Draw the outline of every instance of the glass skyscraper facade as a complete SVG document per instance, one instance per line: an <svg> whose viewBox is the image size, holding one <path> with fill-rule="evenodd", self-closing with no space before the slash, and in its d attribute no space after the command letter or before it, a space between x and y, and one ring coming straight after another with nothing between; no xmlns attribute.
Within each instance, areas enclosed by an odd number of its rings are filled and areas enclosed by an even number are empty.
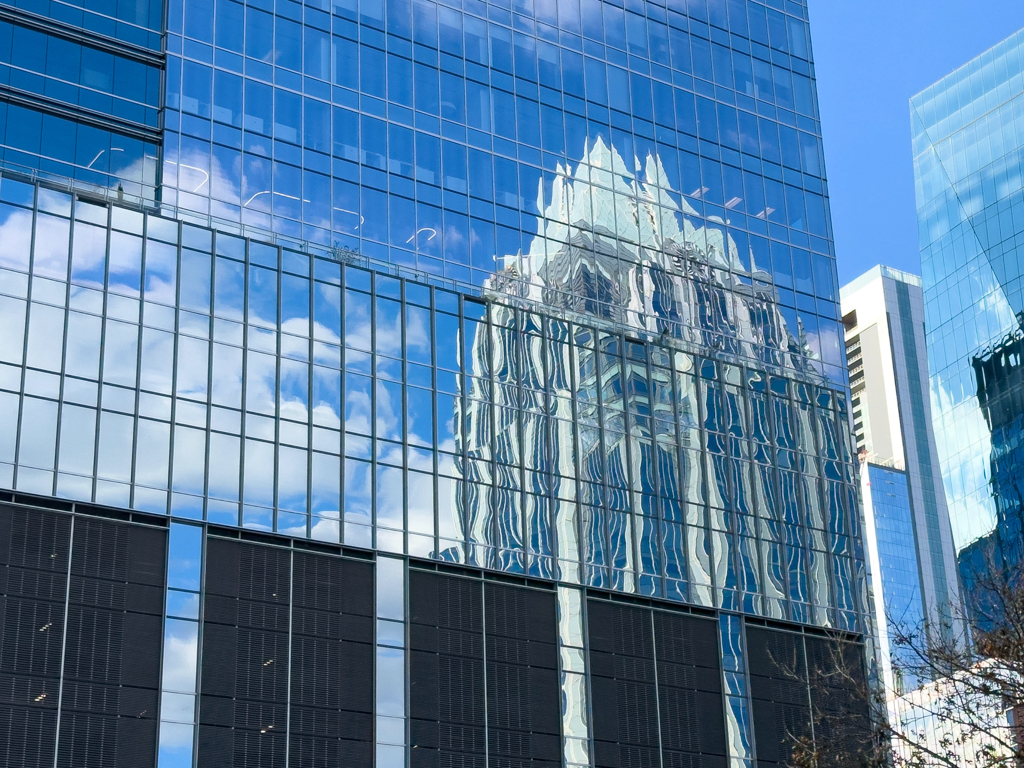
<svg viewBox="0 0 1024 768"><path fill-rule="evenodd" d="M556 766L777 764L791 737L812 733L815 708L849 705L815 682L837 642L863 642L867 591L838 304L805 4L793 2L582 3L377 2L320 4L219 1L87 10L60 3L8 10L11 90L2 90L4 148L0 204L0 487L7 487L0 540L11 573L68 570L71 586L42 594L8 578L8 599L68 617L83 600L77 573L134 588L156 580L162 598L102 609L144 615L157 666L133 671L138 704L103 709L81 694L65 660L80 642L68 622L54 661L36 676L56 693L6 706L40 712L43 764L107 727L115 744L158 739L151 752L160 767L187 765ZM90 576L89 527L148 539L154 567ZM32 514L45 521L59 556L33 555ZM809 687L805 705L778 698L778 684L796 677ZM111 764L153 765L112 751L96 758ZM128 713L151 724L129 740ZM156 72L151 101L136 85Z"/></svg>
<svg viewBox="0 0 1024 768"><path fill-rule="evenodd" d="M1022 560L1021 441L1023 418L1020 355L1024 301L1019 239L1024 232L1024 178L1020 167L1024 149L1024 75L1022 69L1024 34L1016 34L915 97L911 103L922 260L935 429L962 576L967 592L992 568L1018 568ZM984 594L974 595L968 604L986 606Z"/></svg>
<svg viewBox="0 0 1024 768"><path fill-rule="evenodd" d="M913 631L923 625L925 617L918 560L916 554L913 513L908 491L907 476L905 472L882 466L868 464L862 469L867 475L868 492L864 496L865 507L871 506L867 512L870 547L877 549L877 562L872 562L872 570L877 569L875 600L880 607L877 623L883 627L889 619L904 632ZM914 662L911 649L897 646L887 634L879 639L888 666L894 666L892 685L894 691L901 693L914 687L914 681L904 679L904 670Z"/></svg>

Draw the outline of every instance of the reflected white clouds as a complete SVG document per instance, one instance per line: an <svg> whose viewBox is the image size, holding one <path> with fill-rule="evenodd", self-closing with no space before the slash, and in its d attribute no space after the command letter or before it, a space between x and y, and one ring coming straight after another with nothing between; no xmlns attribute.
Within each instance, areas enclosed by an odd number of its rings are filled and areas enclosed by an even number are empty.
<svg viewBox="0 0 1024 768"><path fill-rule="evenodd" d="M297 512L307 512L307 470L308 456L307 451L282 445L278 450L278 506L282 509ZM306 529L303 525L303 536Z"/></svg>
<svg viewBox="0 0 1024 768"><path fill-rule="evenodd" d="M366 351L372 350L371 298L367 295L357 291L345 290L345 299L344 315L345 325L345 346Z"/></svg>
<svg viewBox="0 0 1024 768"><path fill-rule="evenodd" d="M142 254L142 237L116 231L110 231L110 246L108 262L108 282L111 291L136 298L140 297Z"/></svg>
<svg viewBox="0 0 1024 768"><path fill-rule="evenodd" d="M70 222L66 219L41 213L37 214L35 228L35 247L33 259L33 274L63 281L68 279Z"/></svg>
<svg viewBox="0 0 1024 768"><path fill-rule="evenodd" d="M19 411L19 397L14 393L0 392L0 462L13 464L15 457L15 452L17 440L17 431Z"/></svg>
<svg viewBox="0 0 1024 768"><path fill-rule="evenodd" d="M385 298L378 297L376 303L376 312L373 325L375 346L375 352L395 358L402 357L402 333L401 304L397 301Z"/></svg>
<svg viewBox="0 0 1024 768"><path fill-rule="evenodd" d="M99 449L97 468L98 477L124 482L129 482L131 478L132 454L134 434L134 419L129 416L104 411L101 415Z"/></svg>
<svg viewBox="0 0 1024 768"><path fill-rule="evenodd" d="M247 439L245 443L244 464L244 501L248 504L253 504L265 507L273 507L274 497L274 448L273 444Z"/></svg>
<svg viewBox="0 0 1024 768"><path fill-rule="evenodd" d="M242 349L224 344L215 343L213 346L211 403L237 409L241 408L243 382Z"/></svg>
<svg viewBox="0 0 1024 768"><path fill-rule="evenodd" d="M294 421L305 422L309 419L308 406L308 382L309 368L308 364L284 358L280 359L280 417Z"/></svg>
<svg viewBox="0 0 1024 768"><path fill-rule="evenodd" d="M205 400L207 396L208 376L209 342L179 334L177 349L177 375L175 383L176 395L180 397L187 397L199 400Z"/></svg>
<svg viewBox="0 0 1024 768"><path fill-rule="evenodd" d="M176 425L174 429L173 479L172 490L202 497L205 491L206 447L206 432L202 430Z"/></svg>
<svg viewBox="0 0 1024 768"><path fill-rule="evenodd" d="M0 336L0 361L19 365L23 362L25 325L26 319L26 301L4 296L0 296L0 326L4 327L4 331Z"/></svg>
<svg viewBox="0 0 1024 768"><path fill-rule="evenodd" d="M107 245L107 231L105 227L88 224L77 220L74 225L72 254L71 259L71 280L76 284L102 290L104 285Z"/></svg>
<svg viewBox="0 0 1024 768"><path fill-rule="evenodd" d="M404 528L404 510L405 492L402 471L400 467L394 467L378 464L376 471L377 475L375 505L377 525L399 530Z"/></svg>
<svg viewBox="0 0 1024 768"><path fill-rule="evenodd" d="M271 354L261 353L250 350L246 358L246 410L272 416L276 414L277 390L277 359Z"/></svg>
<svg viewBox="0 0 1024 768"><path fill-rule="evenodd" d="M32 232L32 212L10 205L0 204L0 267L26 272L29 268L29 259L32 248L31 236ZM67 238L64 243L66 261Z"/></svg>
<svg viewBox="0 0 1024 768"><path fill-rule="evenodd" d="M357 374L345 373L345 427L347 431L366 435L371 434L372 414L372 399L371 378Z"/></svg>
<svg viewBox="0 0 1024 768"><path fill-rule="evenodd" d="M139 419L137 424L138 440L136 451L136 483L154 488L164 489L168 487L170 440L170 424L144 419Z"/></svg>
<svg viewBox="0 0 1024 768"><path fill-rule="evenodd" d="M172 389L175 341L173 333L147 327L143 329L141 349L141 385L144 389L165 394L171 394ZM69 349L70 347L70 330L69 332Z"/></svg>
<svg viewBox="0 0 1024 768"><path fill-rule="evenodd" d="M340 331L341 327L341 291L340 287L317 282L314 291L314 311L313 334L314 338L336 345L341 345Z"/></svg>
<svg viewBox="0 0 1024 768"><path fill-rule="evenodd" d="M56 372L60 372L63 352L65 313L62 309L34 303L30 305L28 344L26 363L30 366Z"/></svg>
<svg viewBox="0 0 1024 768"><path fill-rule="evenodd" d="M313 366L313 401L312 418L314 424L335 429L341 429L341 374L340 370L317 366Z"/></svg>
<svg viewBox="0 0 1024 768"><path fill-rule="evenodd" d="M170 618L165 621L164 644L164 657L162 679L162 688L166 691L194 694L196 690L196 677L198 646L198 623Z"/></svg>
<svg viewBox="0 0 1024 768"><path fill-rule="evenodd" d="M146 243L145 300L153 302L173 306L175 302L177 282L177 269L178 255L176 246L150 239Z"/></svg>
<svg viewBox="0 0 1024 768"><path fill-rule="evenodd" d="M52 470L54 466L57 423L57 402L27 397L23 399L22 410L19 458L20 463L34 468Z"/></svg>

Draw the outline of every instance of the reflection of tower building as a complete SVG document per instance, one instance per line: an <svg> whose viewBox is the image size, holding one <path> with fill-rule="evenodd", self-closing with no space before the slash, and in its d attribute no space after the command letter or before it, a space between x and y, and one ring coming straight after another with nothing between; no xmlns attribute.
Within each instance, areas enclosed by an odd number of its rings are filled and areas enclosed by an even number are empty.
<svg viewBox="0 0 1024 768"><path fill-rule="evenodd" d="M977 382L977 397L990 433L991 445L989 460L991 491L996 513L996 523L993 531L964 548L959 555L961 576L976 618L985 625L998 617L997 597L987 590L1000 573L1017 572L1024 561L1024 478L1019 471L1024 463L1024 334L1018 332L1010 335L989 352L971 359Z"/></svg>
<svg viewBox="0 0 1024 768"><path fill-rule="evenodd" d="M460 472L466 488L456 490L459 523L471 544L470 561L523 572L523 549L537 553L527 540L545 530L562 531L562 535L540 536L535 545L543 557L531 557L529 569L547 574L547 558L562 560L575 551L577 526L593 585L635 590L646 568L657 573L662 556L657 530L635 530L660 515L659 503L671 507L708 497L725 519L733 509L753 516L755 494L747 464L709 455L702 468L689 461L690 451L701 448L701 438L651 414L661 397L670 419L674 400L701 412L705 424L726 432L728 421L737 437L746 437L747 405L728 385L739 384L740 366L766 380L769 370L811 382L822 381L800 320L786 319L774 288L751 252L744 254L721 220L702 221L686 199L668 187L660 159L650 154L644 163L632 157L631 167L647 169L642 181L625 172L627 164L600 139L585 153L589 165L560 169L528 253L505 256L505 269L487 284L488 295L523 307L492 304L487 318L466 328L463 352L471 374L465 377L464 433L459 437ZM708 563L709 580L759 594L761 578L753 561L724 546ZM731 362L725 403L715 385L701 385L699 394L692 369L673 367L674 350L691 350ZM564 467L566 478L580 477L580 522L560 516L558 502L549 503L550 486L561 481L536 472L551 467ZM779 515L789 522L821 520L816 481L786 473L783 480L806 501ZM573 338L560 338L569 324L533 315L536 302L584 322L608 326L610 333L578 329ZM805 559L791 549L789 593L799 600L810 600ZM788 420L780 421L777 442L787 446ZM773 494L773 483L766 475L758 484L761 493ZM814 452L814 435L804 436L805 447ZM692 498L680 494L680 484L697 494ZM579 427L573 432L573 403ZM779 596L788 594L781 578Z"/></svg>
<svg viewBox="0 0 1024 768"><path fill-rule="evenodd" d="M508 279L508 270L500 277L501 292L542 301L547 306L594 316L729 355L760 358L765 364L807 371L806 346L797 327L789 327L778 306L778 295L769 287L767 267L735 241L721 218L702 219L686 198L671 186L660 158L650 153L646 158L633 157L629 164L599 137L584 153L585 161L574 170L559 165L549 201L537 223L541 234L534 238L527 253L504 256L506 267L522 277L521 285Z"/></svg>

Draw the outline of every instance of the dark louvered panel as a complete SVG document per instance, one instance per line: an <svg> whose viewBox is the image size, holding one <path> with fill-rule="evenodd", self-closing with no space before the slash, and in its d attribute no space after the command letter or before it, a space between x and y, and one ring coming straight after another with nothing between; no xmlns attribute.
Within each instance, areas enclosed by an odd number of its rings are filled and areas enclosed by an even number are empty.
<svg viewBox="0 0 1024 768"><path fill-rule="evenodd" d="M78 517L75 524L72 564L72 575L99 578L124 583L128 581L128 573L131 527L98 519Z"/></svg>
<svg viewBox="0 0 1024 768"><path fill-rule="evenodd" d="M24 706L12 706L0 705L0 764L22 768L53 768L57 715L55 707L47 709Z"/></svg>
<svg viewBox="0 0 1024 768"><path fill-rule="evenodd" d="M153 689L106 685L87 682L67 680L63 686L62 699L64 709L133 718L152 718L157 709L158 691Z"/></svg>
<svg viewBox="0 0 1024 768"><path fill-rule="evenodd" d="M726 743L717 622L684 614L654 611L654 624L662 746L666 765L692 765L706 768L725 763Z"/></svg>
<svg viewBox="0 0 1024 768"><path fill-rule="evenodd" d="M415 768L484 768L486 751L485 730L482 585L478 581L412 570L410 574L411 651L410 656L411 765Z"/></svg>
<svg viewBox="0 0 1024 768"><path fill-rule="evenodd" d="M598 768L660 768L658 731L659 725L652 620L650 609L613 604L591 598L588 602L588 625L590 640L590 660L592 675L592 703L596 752L595 761Z"/></svg>
<svg viewBox="0 0 1024 768"><path fill-rule="evenodd" d="M154 718L132 719L106 716L94 713L63 711L61 717L60 752L58 760L58 768L77 768L81 766L109 766L113 768L132 768L136 766L150 766L154 765L157 724Z"/></svg>
<svg viewBox="0 0 1024 768"><path fill-rule="evenodd" d="M278 768L285 764L286 744L287 739L284 724L255 730L201 725L199 729L197 764L198 768L223 768L227 766L243 766L247 768Z"/></svg>
<svg viewBox="0 0 1024 768"><path fill-rule="evenodd" d="M0 707L7 706L30 706L34 710L41 710L56 709L58 697L59 679L52 678L33 677L15 674L0 674Z"/></svg>
<svg viewBox="0 0 1024 768"><path fill-rule="evenodd" d="M869 754L871 729L864 664L864 648L861 644L843 640L809 636L805 638L810 686L810 695L815 719L814 726L816 745L829 764L839 764L845 757Z"/></svg>
<svg viewBox="0 0 1024 768"><path fill-rule="evenodd" d="M289 764L301 768L317 768L338 765L371 765L373 749L373 684L374 680L373 571L372 564L345 561L337 557L297 552L294 559L291 667L291 737L289 747Z"/></svg>
<svg viewBox="0 0 1024 768"><path fill-rule="evenodd" d="M337 766L373 766L373 748L372 737L367 740L340 739L301 735L296 734L293 727L290 743L289 764L312 768L333 768Z"/></svg>
<svg viewBox="0 0 1024 768"><path fill-rule="evenodd" d="M120 768L153 766L156 757L157 711L162 631L162 585L166 552L166 531L129 524L81 517L75 520L64 666L64 690L58 765L76 768L80 765L107 765Z"/></svg>
<svg viewBox="0 0 1024 768"><path fill-rule="evenodd" d="M234 541L207 540L207 589L204 616L198 765L214 768L283 765L286 751L289 765L299 768L316 768L340 765L373 765L373 684L374 678L373 565L351 562L333 556L299 552ZM289 696L291 737L286 734Z"/></svg>
<svg viewBox="0 0 1024 768"><path fill-rule="evenodd" d="M811 712L807 685L806 662L802 635L749 626L746 632L755 736L759 766L772 766L785 763L791 759L794 741L811 736Z"/></svg>
<svg viewBox="0 0 1024 768"><path fill-rule="evenodd" d="M67 571L46 571L15 566L0 569L4 578L3 590L5 594L15 597L21 597L36 600L53 601L63 603L65 593L67 589Z"/></svg>
<svg viewBox="0 0 1024 768"><path fill-rule="evenodd" d="M70 517L49 512L21 509L0 505L0 765L52 768L54 762L61 653L71 528Z"/></svg>
<svg viewBox="0 0 1024 768"><path fill-rule="evenodd" d="M489 759L491 764L511 768L553 768L560 764L560 693L557 671L557 655L556 602L554 594L527 588L486 582L485 589L487 703Z"/></svg>
<svg viewBox="0 0 1024 768"><path fill-rule="evenodd" d="M45 511L32 510L0 505L0 564L66 574L70 549L70 516Z"/></svg>
<svg viewBox="0 0 1024 768"><path fill-rule="evenodd" d="M60 670L61 643L64 621L64 603L25 599L8 595L3 602L2 652L0 656L0 672L22 674L39 677L59 677Z"/></svg>
<svg viewBox="0 0 1024 768"><path fill-rule="evenodd" d="M198 765L223 767L283 766L287 747L287 712L289 663L288 604L290 585L291 553L287 550L243 542L211 538L207 540L206 589L201 664L201 690Z"/></svg>

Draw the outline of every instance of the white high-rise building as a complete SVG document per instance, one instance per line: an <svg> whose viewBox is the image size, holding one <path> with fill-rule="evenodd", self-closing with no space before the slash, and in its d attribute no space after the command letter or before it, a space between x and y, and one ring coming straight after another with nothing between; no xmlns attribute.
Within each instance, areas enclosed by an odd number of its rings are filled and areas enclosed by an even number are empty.
<svg viewBox="0 0 1024 768"><path fill-rule="evenodd" d="M920 277L878 265L840 289L851 383L853 429L862 466L861 480L866 521L866 537L874 591L874 603L884 675L890 690L911 687L914 681L901 679L898 662L894 680L892 635L895 630L958 633L960 590L948 511L936 449L929 398L922 289Z"/></svg>

